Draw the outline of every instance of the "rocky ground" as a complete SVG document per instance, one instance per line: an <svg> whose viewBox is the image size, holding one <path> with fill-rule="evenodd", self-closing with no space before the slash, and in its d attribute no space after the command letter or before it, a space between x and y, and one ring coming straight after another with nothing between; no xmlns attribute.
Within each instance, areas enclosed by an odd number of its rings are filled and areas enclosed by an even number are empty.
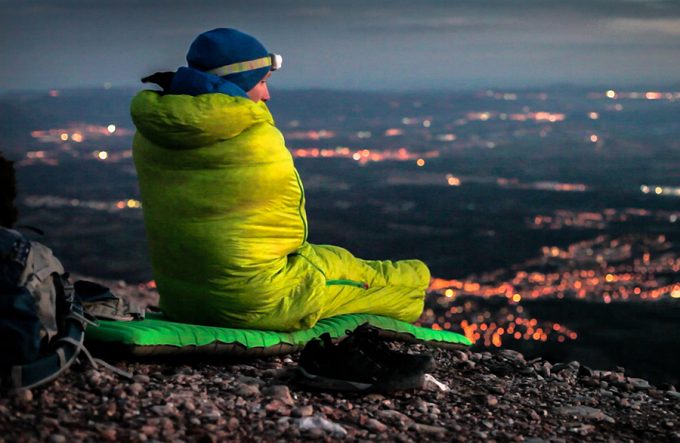
<svg viewBox="0 0 680 443"><path fill-rule="evenodd" d="M464 441L680 441L680 394L671 386L653 386L641 379L626 377L624 370L596 371L574 362L553 364L540 360L526 361L521 354L506 349L496 353L426 349L419 345L393 344L395 348L411 352L432 352L437 364L422 390L370 395L307 392L295 386L290 379L298 355L234 362L185 362L181 363L115 362L116 366L133 374L133 380L127 380L104 368L95 369L85 362L74 365L69 371L47 386L0 396L0 442L43 441L55 442L90 441L275 441L303 440Z"/></svg>

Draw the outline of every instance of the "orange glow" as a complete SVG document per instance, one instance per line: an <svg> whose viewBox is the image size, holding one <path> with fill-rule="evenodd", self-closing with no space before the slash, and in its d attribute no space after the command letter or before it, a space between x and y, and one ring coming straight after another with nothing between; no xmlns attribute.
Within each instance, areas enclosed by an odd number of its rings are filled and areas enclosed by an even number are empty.
<svg viewBox="0 0 680 443"><path fill-rule="evenodd" d="M456 177L452 176L448 176L447 179L447 181L450 186L459 186L461 183L460 179Z"/></svg>

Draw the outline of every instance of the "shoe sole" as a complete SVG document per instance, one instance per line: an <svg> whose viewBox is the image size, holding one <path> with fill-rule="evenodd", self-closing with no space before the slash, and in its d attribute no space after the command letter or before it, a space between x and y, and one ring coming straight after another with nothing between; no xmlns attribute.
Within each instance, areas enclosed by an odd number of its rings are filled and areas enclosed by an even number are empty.
<svg viewBox="0 0 680 443"><path fill-rule="evenodd" d="M420 389L424 386L425 380L425 373L420 373L415 375L404 377L400 377L375 383L365 383L348 380L335 379L314 374L307 372L304 368L297 366L296 371L298 376L293 381L302 386L313 389L318 390L347 391L352 392L381 392L385 393L398 390L403 390Z"/></svg>

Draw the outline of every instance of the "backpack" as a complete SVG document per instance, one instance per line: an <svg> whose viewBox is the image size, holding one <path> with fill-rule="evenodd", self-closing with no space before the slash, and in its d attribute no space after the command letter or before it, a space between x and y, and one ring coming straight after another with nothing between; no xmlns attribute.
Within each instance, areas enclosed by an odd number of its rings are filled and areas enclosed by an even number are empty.
<svg viewBox="0 0 680 443"><path fill-rule="evenodd" d="M0 388L14 389L35 387L52 380L68 368L82 350L86 325L93 323L86 314L62 265L49 248L37 242L29 240L17 231L0 227ZM85 349L86 355L92 360Z"/></svg>

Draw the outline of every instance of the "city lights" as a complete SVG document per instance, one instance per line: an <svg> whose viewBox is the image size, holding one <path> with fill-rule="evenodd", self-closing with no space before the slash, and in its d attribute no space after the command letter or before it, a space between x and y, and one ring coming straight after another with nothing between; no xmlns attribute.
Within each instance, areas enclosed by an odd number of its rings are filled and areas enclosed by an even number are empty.
<svg viewBox="0 0 680 443"><path fill-rule="evenodd" d="M451 186L460 186L461 184L461 180L458 178L450 174L448 174L447 177L447 183Z"/></svg>
<svg viewBox="0 0 680 443"><path fill-rule="evenodd" d="M655 275L670 275L680 273L680 258L662 253L670 246L665 236L651 237L626 237L614 239L601 236L593 240L573 244L564 249L545 246L543 258L533 259L516 268L525 269L549 264L556 270L544 271L517 271L507 279L498 280L482 275L483 284L475 281L433 279L429 290L443 295L434 308L427 310L422 324L442 329L450 329L447 325L457 324L470 340L478 341L486 346L502 346L506 340L555 341L577 340L578 334L562 324L527 317L522 305L525 300L574 298L607 304L629 300L654 301L665 297L675 299L680 298L680 283L666 284ZM492 313L481 300L497 297L508 300L508 305ZM592 268L593 263L599 263L598 267ZM451 298L455 290L456 298Z"/></svg>

